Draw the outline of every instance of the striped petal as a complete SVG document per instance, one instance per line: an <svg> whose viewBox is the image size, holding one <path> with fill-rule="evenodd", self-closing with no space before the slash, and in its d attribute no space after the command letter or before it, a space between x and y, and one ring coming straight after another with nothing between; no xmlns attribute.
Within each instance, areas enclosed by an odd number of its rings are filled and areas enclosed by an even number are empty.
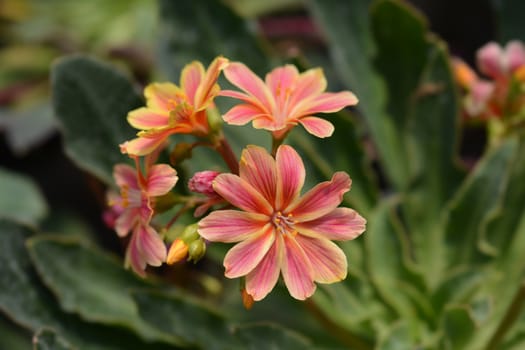
<svg viewBox="0 0 525 350"><path fill-rule="evenodd" d="M116 184L120 187L126 187L134 189L138 189L139 187L137 180L137 170L134 168L126 164L118 164L114 166L113 175Z"/></svg>
<svg viewBox="0 0 525 350"><path fill-rule="evenodd" d="M323 72L321 68L315 68L306 71L299 76L297 80L295 89L291 98L290 104L294 105L298 103L303 100L311 98L311 97L322 93L327 87L327 83Z"/></svg>
<svg viewBox="0 0 525 350"><path fill-rule="evenodd" d="M120 216L116 219L115 224L115 231L119 237L125 237L136 225L140 217L140 212L135 208L128 208L122 212Z"/></svg>
<svg viewBox="0 0 525 350"><path fill-rule="evenodd" d="M220 56L215 58L206 71L201 83L198 87L195 95L194 106L196 110L201 110L207 107L215 96L217 95L220 89L217 83L218 78L221 71L227 66L229 62L226 58Z"/></svg>
<svg viewBox="0 0 525 350"><path fill-rule="evenodd" d="M314 238L305 236L297 235L295 238L297 242L305 253L309 260L312 267L314 281L321 283L332 283L340 281L346 278L347 274L347 260L345 255L341 249L334 243L327 239Z"/></svg>
<svg viewBox="0 0 525 350"><path fill-rule="evenodd" d="M285 250L282 266L283 279L292 297L299 300L304 300L312 295L316 288L315 284L313 282L313 276L314 274L308 258L305 253L295 239L289 235L283 235Z"/></svg>
<svg viewBox="0 0 525 350"><path fill-rule="evenodd" d="M275 240L275 235L272 228L239 243L229 250L224 259L225 276L229 278L235 278L247 275L249 273L258 265L269 250Z"/></svg>
<svg viewBox="0 0 525 350"><path fill-rule="evenodd" d="M147 178L147 192L149 196L160 196L165 194L171 190L178 180L177 173L172 167L166 164L158 164L152 166L149 170Z"/></svg>
<svg viewBox="0 0 525 350"><path fill-rule="evenodd" d="M252 186L249 183L238 176L231 174L220 174L215 179L213 183L213 187L216 192L230 203L235 206L243 210L254 213L261 213L267 215L271 215L273 208L263 196Z"/></svg>
<svg viewBox="0 0 525 350"><path fill-rule="evenodd" d="M133 235L128 245L126 252L125 265L127 268L131 266L131 267L135 273L142 277L146 277L145 271L146 267L146 262L138 248L138 246L136 243L137 238L136 235Z"/></svg>
<svg viewBox="0 0 525 350"><path fill-rule="evenodd" d="M243 63L235 62L230 64L224 69L224 73L227 79L233 84L259 101L264 108L269 111L273 110L275 104L271 94L264 82L247 67Z"/></svg>
<svg viewBox="0 0 525 350"><path fill-rule="evenodd" d="M135 243L137 244L138 250L141 253L144 260L148 265L156 266L160 266L166 259L167 249L164 243L158 234L151 226L147 225L140 224L134 233L137 237Z"/></svg>
<svg viewBox="0 0 525 350"><path fill-rule="evenodd" d="M302 197L293 202L287 210L289 213L293 213L294 218L299 222L309 221L319 218L335 209L342 201L344 193L350 190L351 180L349 176L343 172L336 172L330 181L320 183L309 191Z"/></svg>
<svg viewBox="0 0 525 350"><path fill-rule="evenodd" d="M266 114L262 111L257 106L246 104L241 104L236 106L231 109L225 114L223 116L224 121L229 124L234 125L244 125L253 120L253 119Z"/></svg>
<svg viewBox="0 0 525 350"><path fill-rule="evenodd" d="M145 88L144 93L148 107L159 110L168 111L172 109L174 97L182 92L177 86L168 82L163 83L154 83L150 84Z"/></svg>
<svg viewBox="0 0 525 350"><path fill-rule="evenodd" d="M166 127L169 123L169 117L167 111L162 111L144 107L137 109L132 111L128 113L127 120L130 125L137 129L146 130L154 128Z"/></svg>
<svg viewBox="0 0 525 350"><path fill-rule="evenodd" d="M154 151L158 148L163 146L164 143L173 131L173 130L168 129L154 134L150 133L147 137L138 137L129 141L127 141L120 145L121 151L123 153L139 156L143 156L149 154Z"/></svg>
<svg viewBox="0 0 525 350"><path fill-rule="evenodd" d="M303 116L312 115L319 113L331 113L336 112L347 106L351 106L357 104L358 100L354 94L348 91L343 91L336 93L323 93L312 99L302 101L297 104L290 114L290 119L298 119Z"/></svg>
<svg viewBox="0 0 525 350"><path fill-rule="evenodd" d="M252 186L273 206L275 202L277 179L275 161L264 148L252 145L248 145L242 152L239 169L241 178L245 180Z"/></svg>
<svg viewBox="0 0 525 350"><path fill-rule="evenodd" d="M278 280L283 254L283 245L284 245L282 237L279 234L276 238L274 243L261 261L246 277L246 290L248 294L250 294L255 301L262 300L274 287Z"/></svg>
<svg viewBox="0 0 525 350"><path fill-rule="evenodd" d="M266 75L265 81L270 91L273 95L278 107L281 108L285 105L285 101L290 97L290 93L293 93L295 83L299 75L298 71L296 67L292 65L286 65L284 66L275 68L271 72Z"/></svg>
<svg viewBox="0 0 525 350"><path fill-rule="evenodd" d="M278 148L276 155L276 165L278 186L276 204L276 210L283 210L298 197L305 181L305 169L302 160L297 152L290 146L283 145Z"/></svg>
<svg viewBox="0 0 525 350"><path fill-rule="evenodd" d="M332 240L344 241L354 239L364 232L366 228L366 220L354 210L349 208L336 208L331 212L317 219L310 221L300 222L295 225L297 231L304 235L315 237L323 237Z"/></svg>
<svg viewBox="0 0 525 350"><path fill-rule="evenodd" d="M203 79L205 72L203 65L199 61L194 61L185 66L181 72L180 83L181 88L184 92L189 102L195 105L195 95L197 90Z"/></svg>
<svg viewBox="0 0 525 350"><path fill-rule="evenodd" d="M332 135L334 131L334 127L333 124L323 119L316 117L304 117L299 119L299 123L311 134L317 137L322 138L328 137Z"/></svg>
<svg viewBox="0 0 525 350"><path fill-rule="evenodd" d="M242 241L256 233L264 229L265 225L269 223L269 217L265 215L253 213L248 213L235 210L218 210L211 213L203 219L199 221L199 234L207 240L214 242L222 242L229 243Z"/></svg>

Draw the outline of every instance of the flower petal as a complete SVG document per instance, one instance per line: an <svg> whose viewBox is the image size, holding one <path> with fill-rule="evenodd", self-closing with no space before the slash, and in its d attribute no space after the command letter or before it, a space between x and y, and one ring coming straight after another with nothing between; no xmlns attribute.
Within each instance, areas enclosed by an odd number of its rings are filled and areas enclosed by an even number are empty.
<svg viewBox="0 0 525 350"><path fill-rule="evenodd" d="M311 134L317 137L322 138L328 137L332 135L334 131L334 127L333 124L321 118L315 117L304 117L299 119L299 123L302 124L305 129Z"/></svg>
<svg viewBox="0 0 525 350"><path fill-rule="evenodd" d="M331 212L315 220L303 222L298 222L295 227L299 233L310 236L317 237L323 237L332 240L344 241L354 239L364 232L366 228L366 220L354 210L349 208L336 208Z"/></svg>
<svg viewBox="0 0 525 350"><path fill-rule="evenodd" d="M213 183L213 187L216 192L230 203L235 206L243 210L254 213L259 213L267 215L271 215L273 211L272 205L252 186L245 180L236 175L230 174L220 174L215 179Z"/></svg>
<svg viewBox="0 0 525 350"><path fill-rule="evenodd" d="M295 239L289 235L283 235L285 250L282 267L283 279L292 297L293 297L299 300L304 300L312 295L316 288L315 284L313 282L313 271L308 258L305 253Z"/></svg>
<svg viewBox="0 0 525 350"><path fill-rule="evenodd" d="M149 170L147 177L147 192L149 196L160 196L165 194L171 190L178 180L177 173L172 167L166 164L158 164L152 166Z"/></svg>
<svg viewBox="0 0 525 350"><path fill-rule="evenodd" d="M274 243L261 261L246 277L246 290L248 294L250 294L255 301L262 300L274 287L278 280L283 254L283 240L281 236L277 236Z"/></svg>
<svg viewBox="0 0 525 350"><path fill-rule="evenodd" d="M278 184L277 189L276 209L282 211L299 196L301 190L304 184L305 176L305 168L302 160L297 152L290 146L283 145L278 148L276 155L276 165Z"/></svg>
<svg viewBox="0 0 525 350"><path fill-rule="evenodd" d="M252 235L264 229L265 225L269 223L269 217L265 215L253 213L248 213L235 210L218 210L212 212L206 217L199 221L199 234L207 240L214 242L223 242L227 243L243 241Z"/></svg>
<svg viewBox="0 0 525 350"><path fill-rule="evenodd" d="M154 83L150 84L145 88L144 92L147 102L147 106L151 108L156 109L163 111L168 111L172 109L172 100L176 95L181 93L181 90L175 85L169 82L163 83Z"/></svg>
<svg viewBox="0 0 525 350"><path fill-rule="evenodd" d="M225 276L229 278L235 278L247 275L249 273L258 265L274 243L275 239L275 234L272 227L267 229L267 230L237 244L229 250L224 259Z"/></svg>
<svg viewBox="0 0 525 350"><path fill-rule="evenodd" d="M158 234L151 226L147 225L140 224L136 229L133 235L137 235L135 243L136 241L137 248L142 255L143 258L146 263L153 266L160 266L166 259L167 249L164 243Z"/></svg>
<svg viewBox="0 0 525 350"><path fill-rule="evenodd" d="M296 104L303 100L308 99L315 95L320 94L327 88L327 83L322 68L313 68L301 73L297 80L295 89L292 95L290 103L292 105Z"/></svg>
<svg viewBox="0 0 525 350"><path fill-rule="evenodd" d="M125 237L133 228L137 223L140 217L140 212L135 208L130 208L123 211L120 216L116 219L115 224L115 231L119 237Z"/></svg>
<svg viewBox="0 0 525 350"><path fill-rule="evenodd" d="M158 148L163 146L164 143L173 131L173 130L169 129L153 133L151 131L148 136L140 136L134 139L127 141L120 145L121 152L127 154L139 156L143 156L149 154L154 151Z"/></svg>
<svg viewBox="0 0 525 350"><path fill-rule="evenodd" d="M223 116L224 121L229 124L234 125L244 125L251 121L255 118L259 116L264 115L264 112L260 110L257 106L248 104L240 104L232 108L225 114Z"/></svg>
<svg viewBox="0 0 525 350"><path fill-rule="evenodd" d="M502 61L503 53L500 45L495 42L490 42L478 50L476 54L477 62L479 68L481 72L492 78L498 78L504 75L504 73L502 70Z"/></svg>
<svg viewBox="0 0 525 350"><path fill-rule="evenodd" d="M220 73L228 64L229 60L221 56L219 56L210 64L204 76L202 81L198 87L195 95L194 106L196 110L201 110L207 107L215 96L217 95L220 89L217 83L218 78Z"/></svg>
<svg viewBox="0 0 525 350"><path fill-rule="evenodd" d="M137 246L136 241L136 235L133 235L128 245L126 252L125 265L127 268L131 266L131 267L135 273L142 277L146 277L145 270L147 264Z"/></svg>
<svg viewBox="0 0 525 350"><path fill-rule="evenodd" d="M293 94L295 87L295 83L299 76L297 68L293 65L288 64L284 66L276 68L266 75L265 82L273 96L277 106L277 109L282 111L284 113L288 113L283 109L288 108L287 104L291 94Z"/></svg>
<svg viewBox="0 0 525 350"><path fill-rule="evenodd" d="M153 128L157 128L164 127L168 126L169 121L168 112L164 111L155 110L150 108L143 107L132 111L128 113L127 120L130 125L137 129L146 130Z"/></svg>
<svg viewBox="0 0 525 350"><path fill-rule="evenodd" d="M189 64L185 65L181 73L180 81L180 85L186 96L188 101L194 105L195 105L195 95L197 90L203 79L205 72L204 68L201 62L194 61Z"/></svg>
<svg viewBox="0 0 525 350"><path fill-rule="evenodd" d="M277 181L275 161L264 148L258 146L248 145L242 152L239 169L241 178L245 180L259 192L273 206L275 202Z"/></svg>
<svg viewBox="0 0 525 350"><path fill-rule="evenodd" d="M294 218L299 222L314 220L332 211L341 203L343 196L351 187L351 180L347 173L341 172L336 172L330 181L323 182L317 185L306 193L306 194L292 203L287 210L288 213L293 213Z"/></svg>
<svg viewBox="0 0 525 350"><path fill-rule="evenodd" d="M137 180L137 170L134 168L126 164L116 164L113 169L113 176L118 187L126 187L134 189L140 189Z"/></svg>
<svg viewBox="0 0 525 350"><path fill-rule="evenodd" d="M315 282L324 283L332 283L340 281L346 278L347 274L347 260L345 255L339 247L328 239L303 236L299 234L295 238L297 242L302 248L309 260L313 271L313 278Z"/></svg>
<svg viewBox="0 0 525 350"><path fill-rule="evenodd" d="M508 42L505 48L505 54L507 67L511 73L525 65L525 48L522 42L517 40L513 40Z"/></svg>
<svg viewBox="0 0 525 350"><path fill-rule="evenodd" d="M298 102L289 115L289 119L298 119L303 116L312 115L319 113L331 113L339 111L345 107L354 105L358 103L357 97L351 91L344 91L336 93L323 93L311 99L309 99Z"/></svg>
<svg viewBox="0 0 525 350"><path fill-rule="evenodd" d="M259 116L253 120L253 122L252 126L256 129L262 129L272 131L282 130L287 126L284 122L276 120L273 116L268 114L264 114Z"/></svg>
<svg viewBox="0 0 525 350"><path fill-rule="evenodd" d="M271 94L264 82L245 65L239 62L232 62L223 70L226 77L231 83L255 98L262 106L262 107L268 111L273 110L275 103Z"/></svg>

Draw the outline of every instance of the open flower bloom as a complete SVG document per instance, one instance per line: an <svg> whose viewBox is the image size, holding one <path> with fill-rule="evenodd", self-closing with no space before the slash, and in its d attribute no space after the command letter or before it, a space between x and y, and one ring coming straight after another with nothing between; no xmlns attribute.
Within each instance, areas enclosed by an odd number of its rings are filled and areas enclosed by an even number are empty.
<svg viewBox="0 0 525 350"><path fill-rule="evenodd" d="M124 164L119 164L114 167L114 178L120 189L120 196L113 196L109 206L115 207L119 215L115 222L115 230L120 237L128 236L129 232L133 232L126 254L126 265L131 265L134 271L140 275L144 275L146 264L158 266L166 259L166 248L162 240L157 233L150 225L150 221L153 214L154 197L163 195L170 191L178 179L176 171L166 164L154 165L149 168L145 177L139 170Z"/></svg>
<svg viewBox="0 0 525 350"><path fill-rule="evenodd" d="M366 220L351 208L338 208L345 192L349 191L351 184L349 176L343 172L336 172L331 180L319 184L301 196L300 192L305 181L305 170L302 160L292 147L285 145L278 147L275 161L265 149L257 146L249 146L243 151L240 163L240 175L226 174L218 175L214 182L214 190L233 205L241 210L216 210L199 222L199 234L208 241L228 242L240 242L230 249L224 259L225 275L229 278L246 277L246 291L256 301L263 299L274 287L281 273L291 296L302 301L314 293L316 286L314 282L331 283L344 279L347 274L347 260L342 250L330 240L351 240L360 235L365 229Z"/></svg>
<svg viewBox="0 0 525 350"><path fill-rule="evenodd" d="M137 135L138 137L121 145L122 152L139 156L148 154L162 145L169 136L176 133L185 134L193 134L199 136L206 136L209 132L206 109L211 106L220 89L217 80L221 70L227 65L228 61L225 57L217 57L210 65L206 71L201 63L196 61L185 66L181 74L180 87L170 83L152 83L145 88L146 106L132 111L128 115L128 122L135 128L141 130Z"/></svg>
<svg viewBox="0 0 525 350"><path fill-rule="evenodd" d="M218 95L232 97L245 102L234 107L222 117L227 123L235 125L244 125L251 121L254 128L270 130L275 139L281 139L294 125L301 124L310 133L321 138L330 136L335 129L330 122L315 116L316 114L336 112L347 106L355 105L358 101L354 94L348 91L333 93L324 92L327 86L326 80L320 68L308 70L300 74L295 66L291 65L276 68L267 74L264 82L245 65L238 62L229 64L224 70L224 74L229 81L244 92L224 90Z"/></svg>

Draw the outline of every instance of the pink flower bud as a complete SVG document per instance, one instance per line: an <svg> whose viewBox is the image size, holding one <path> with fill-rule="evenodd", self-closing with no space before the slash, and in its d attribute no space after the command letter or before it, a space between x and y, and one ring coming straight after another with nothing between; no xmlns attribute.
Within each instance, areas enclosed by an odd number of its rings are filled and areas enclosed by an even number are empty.
<svg viewBox="0 0 525 350"><path fill-rule="evenodd" d="M216 171L202 171L196 173L189 181L188 186L191 191L203 194L210 197L217 195L212 185L213 180L217 177L220 173Z"/></svg>
<svg viewBox="0 0 525 350"><path fill-rule="evenodd" d="M503 68L503 53L502 48L498 44L494 42L490 42L478 50L477 55L477 59L478 65L482 73L486 74L489 77L496 79L504 75Z"/></svg>

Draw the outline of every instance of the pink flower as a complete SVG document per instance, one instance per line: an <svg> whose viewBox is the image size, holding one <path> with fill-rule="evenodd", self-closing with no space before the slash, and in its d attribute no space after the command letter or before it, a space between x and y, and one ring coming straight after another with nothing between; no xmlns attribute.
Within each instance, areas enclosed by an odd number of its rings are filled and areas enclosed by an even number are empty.
<svg viewBox="0 0 525 350"><path fill-rule="evenodd" d="M508 42L504 49L498 44L494 42L490 42L478 50L477 55L477 61L480 71L489 77L497 80L501 79L505 80L510 79L513 74L525 65L525 48L521 42L516 40Z"/></svg>
<svg viewBox="0 0 525 350"><path fill-rule="evenodd" d="M120 189L120 196L112 197L111 205L119 215L114 222L116 232L121 237L125 237L132 231L132 236L126 252L126 265L130 265L136 273L143 276L146 264L158 266L166 259L166 247L156 231L150 226L154 205L154 197L163 195L170 191L178 179L175 170L166 164L153 165L147 171L146 177L138 170L124 164L119 164L114 167L114 178Z"/></svg>
<svg viewBox="0 0 525 350"><path fill-rule="evenodd" d="M224 69L225 77L244 92L225 90L220 92L219 96L227 96L242 100L243 103L232 108L223 117L227 123L235 125L244 125L251 121L254 128L270 130L275 139L282 139L287 132L297 124L301 124L310 133L321 138L328 137L333 133L334 127L330 122L314 116L319 113L325 113L336 112L347 106L355 105L358 101L354 94L348 91L336 93L325 93L327 82L321 69L312 69L300 74L295 66L291 65L276 68L267 74L264 82L242 63L234 62Z"/></svg>
<svg viewBox="0 0 525 350"><path fill-rule="evenodd" d="M228 242L240 242L227 252L224 262L226 278L246 277L246 291L256 301L263 299L274 287L281 273L291 295L297 299L304 300L313 294L316 287L314 282L331 283L344 279L347 274L347 262L343 251L330 240L351 240L360 235L365 229L366 220L350 208L338 208L344 193L350 189L351 180L345 172L336 172L330 181L320 183L302 196L300 194L305 178L305 169L300 157L292 147L285 145L278 147L275 160L261 147L249 146L243 151L240 163L240 176L229 174L220 174L214 181L214 190L233 205L242 210L216 210L199 222L199 234L209 241Z"/></svg>
<svg viewBox="0 0 525 350"><path fill-rule="evenodd" d="M217 82L220 71L227 65L228 61L225 57L217 57L210 65L206 71L201 63L196 61L184 67L181 76L179 87L171 83L152 83L145 88L144 93L146 98L147 106L131 111L128 115L128 122L134 127L140 130L138 137L121 145L121 152L139 156L149 154L162 145L171 134L193 134L199 136L206 136L209 132L206 109L211 106L220 89Z"/></svg>
<svg viewBox="0 0 525 350"><path fill-rule="evenodd" d="M219 203L224 202L223 198L218 194L214 191L212 184L213 180L221 173L214 171L202 171L196 173L189 181L188 186L190 190L194 192L203 194L207 197L206 201L195 209L194 216L199 217L201 216L213 206Z"/></svg>

